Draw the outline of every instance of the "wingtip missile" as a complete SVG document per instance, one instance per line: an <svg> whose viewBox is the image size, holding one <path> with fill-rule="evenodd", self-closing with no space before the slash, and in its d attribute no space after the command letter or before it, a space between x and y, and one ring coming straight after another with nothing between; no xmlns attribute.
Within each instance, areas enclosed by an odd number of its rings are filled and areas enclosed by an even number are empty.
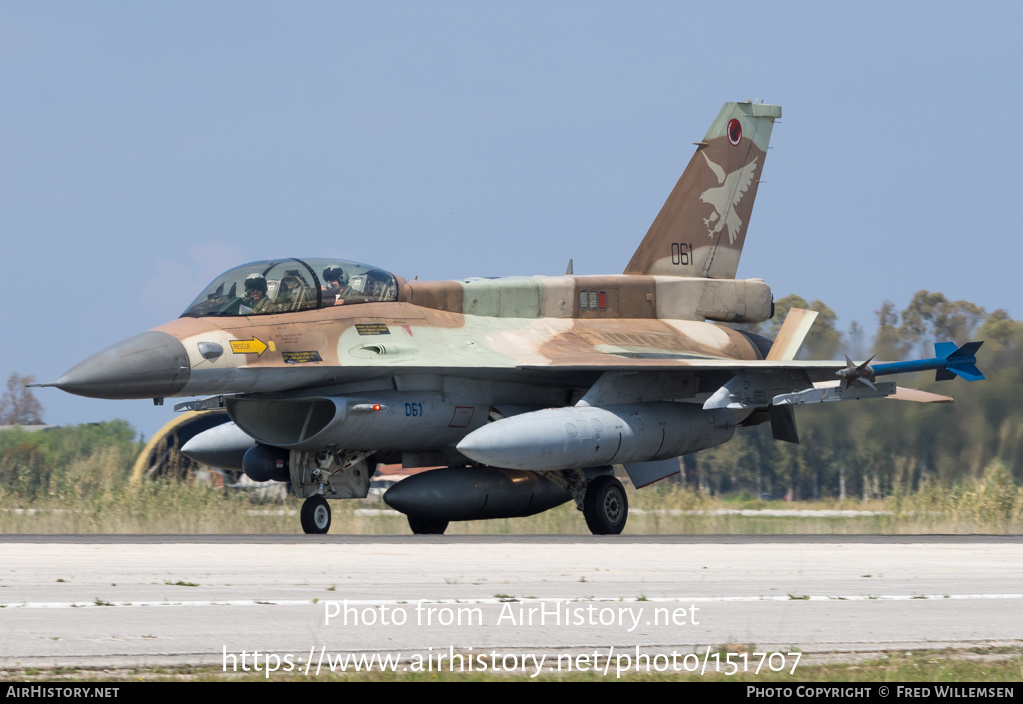
<svg viewBox="0 0 1023 704"><path fill-rule="evenodd" d="M948 380L958 376L968 381L983 380L984 376L976 366L976 353L984 341L975 341L957 347L954 342L935 343L935 357L931 358L878 364L871 366L872 357L862 364L857 366L846 356L846 367L835 374L843 380L843 388L855 381L873 387L872 380L879 376L901 373L936 370L936 381Z"/></svg>

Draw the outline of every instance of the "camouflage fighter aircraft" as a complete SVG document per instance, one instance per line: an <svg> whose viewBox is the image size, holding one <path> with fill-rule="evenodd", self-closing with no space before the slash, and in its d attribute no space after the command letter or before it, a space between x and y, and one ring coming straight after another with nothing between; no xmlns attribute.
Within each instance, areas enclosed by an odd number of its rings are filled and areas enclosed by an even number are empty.
<svg viewBox="0 0 1023 704"><path fill-rule="evenodd" d="M176 320L125 340L80 363L51 385L78 395L114 399L206 396L177 406L176 410L225 412L231 421L196 435L182 449L187 456L216 466L240 468L255 481L289 482L304 503L300 518L306 533L325 533L332 522L328 499L365 497L377 462L400 462L406 467L442 467L398 482L383 498L407 517L414 533L444 533L449 521L525 516L574 500L593 534L620 534L627 520L627 496L611 467L621 463L637 488L679 472L678 457L730 441L738 427L770 422L775 439L797 442L794 405L878 397L934 402L951 398L900 388L876 378L897 372L937 369L938 378L983 379L974 362L978 343L936 345L936 358L885 364L801 361L795 357L816 313L791 310L776 341L716 323L757 323L773 317L772 289L761 279L735 279L778 105L725 103L622 275L473 278L455 281L410 281L366 264L332 259L286 259L249 263L218 276Z"/></svg>

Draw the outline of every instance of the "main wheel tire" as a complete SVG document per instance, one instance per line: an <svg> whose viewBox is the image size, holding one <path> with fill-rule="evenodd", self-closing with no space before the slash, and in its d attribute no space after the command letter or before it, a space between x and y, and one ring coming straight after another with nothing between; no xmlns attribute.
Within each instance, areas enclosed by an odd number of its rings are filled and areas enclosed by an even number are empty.
<svg viewBox="0 0 1023 704"><path fill-rule="evenodd" d="M331 522L331 511L328 501L322 496L316 495L306 499L301 510L301 522L304 532L308 534L324 534L328 532Z"/></svg>
<svg viewBox="0 0 1023 704"><path fill-rule="evenodd" d="M414 534L423 534L427 535L434 534L438 535L444 533L449 525L449 521L432 520L410 515L407 517L410 528Z"/></svg>
<svg viewBox="0 0 1023 704"><path fill-rule="evenodd" d="M591 480L586 488L583 513L588 527L594 535L621 534L626 524L628 513L628 501L623 485L614 476L602 475Z"/></svg>

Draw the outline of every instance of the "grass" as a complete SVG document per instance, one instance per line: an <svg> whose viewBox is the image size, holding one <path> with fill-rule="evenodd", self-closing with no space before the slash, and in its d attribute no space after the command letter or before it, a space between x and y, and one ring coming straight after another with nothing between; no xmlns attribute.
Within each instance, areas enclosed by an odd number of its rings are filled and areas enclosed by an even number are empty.
<svg viewBox="0 0 1023 704"><path fill-rule="evenodd" d="M301 534L299 517L302 501L293 497L272 504L253 500L250 496L207 486L169 480L134 486L127 485L84 496L57 495L29 499L0 490L0 533L65 534ZM696 497L684 490L659 491L648 489L638 492L629 491L631 510L625 533L633 535L684 534L1000 534L1021 532L1023 523L1018 516L1009 521L1000 516L991 519L950 499L948 506L915 511L913 505L922 501L911 497L895 501L767 503L763 509L786 512L779 515L733 513L735 506L718 498ZM572 501L543 514L525 518L450 523L448 535L471 535L588 534L585 523ZM376 497L363 500L331 502L333 514L331 533L381 535L410 533L405 516L388 512L364 512L359 509L387 507ZM855 515L831 515L811 513L837 510L856 511Z"/></svg>
<svg viewBox="0 0 1023 704"><path fill-rule="evenodd" d="M886 499L827 499L811 502L758 501L745 497L710 497L666 481L638 492L628 487L630 514L625 533L635 535L680 534L984 534L1023 533L1023 490L1016 487L1004 467L994 462L981 479L970 480L949 490L930 482L915 493L898 493ZM300 533L299 513L302 501L292 496L281 501L265 501L256 496L188 480L165 479L134 484L126 480L132 457L114 446L72 460L61 467L59 482L0 484L0 533L71 534L261 534ZM588 534L581 515L571 502L534 517L451 523L447 533L454 535ZM389 511L361 511L386 507L378 497L363 500L331 502L333 517L332 533L361 534L409 534L406 517Z"/></svg>

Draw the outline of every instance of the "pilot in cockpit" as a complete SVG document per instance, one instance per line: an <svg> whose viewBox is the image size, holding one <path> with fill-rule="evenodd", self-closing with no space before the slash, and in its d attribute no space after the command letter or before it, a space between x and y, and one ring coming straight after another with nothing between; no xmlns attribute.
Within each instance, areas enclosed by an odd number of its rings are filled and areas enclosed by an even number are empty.
<svg viewBox="0 0 1023 704"><path fill-rule="evenodd" d="M282 279L276 301L281 311L295 311L315 307L316 303L314 290L308 285L298 269L291 269L286 271Z"/></svg>
<svg viewBox="0 0 1023 704"><path fill-rule="evenodd" d="M245 288L246 294L242 301L242 308L240 312L245 315L246 308L255 314L280 312L280 308L270 300L267 294L268 287L266 279L259 273L249 274L245 281Z"/></svg>
<svg viewBox="0 0 1023 704"><path fill-rule="evenodd" d="M374 301L387 300L393 297L391 289L392 285L392 281L390 276L382 271L374 269L367 272L366 279L363 290L366 300Z"/></svg>
<svg viewBox="0 0 1023 704"><path fill-rule="evenodd" d="M342 267L334 265L323 270L322 276L325 283L323 299L325 305L340 305L344 303L344 293L348 283L348 276Z"/></svg>

